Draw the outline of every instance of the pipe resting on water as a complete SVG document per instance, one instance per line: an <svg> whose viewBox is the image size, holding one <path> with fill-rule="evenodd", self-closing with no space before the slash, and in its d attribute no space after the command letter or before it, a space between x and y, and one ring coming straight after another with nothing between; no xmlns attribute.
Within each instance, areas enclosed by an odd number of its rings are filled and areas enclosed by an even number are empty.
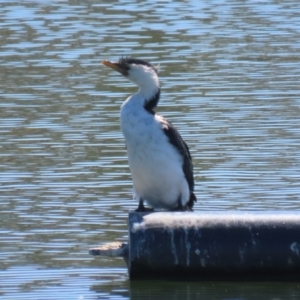
<svg viewBox="0 0 300 300"><path fill-rule="evenodd" d="M105 252L103 248L99 247L90 249L90 255L97 255L122 256L127 263L130 279L147 278L181 278L194 277L203 279L208 278L251 278L255 279L259 277L268 279L277 278L285 279L290 278L300 278L300 213L286 213L274 212L270 213L256 212L205 212L201 213L181 212L161 212L147 213L129 212L129 244L120 243L114 245L115 251L111 249Z"/></svg>

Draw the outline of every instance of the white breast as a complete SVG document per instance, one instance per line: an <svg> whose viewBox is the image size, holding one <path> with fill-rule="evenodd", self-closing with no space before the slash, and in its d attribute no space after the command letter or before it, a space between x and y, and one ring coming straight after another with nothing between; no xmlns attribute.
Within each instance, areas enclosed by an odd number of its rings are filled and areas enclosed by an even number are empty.
<svg viewBox="0 0 300 300"><path fill-rule="evenodd" d="M170 144L167 137L162 130L161 124L158 120L160 116L155 116L146 111L141 105L136 105L134 97L138 97L138 95L133 95L124 102L121 109L121 128L125 138L126 142L129 164L132 176L135 195L138 200L141 196L151 207L169 209L176 207L179 200L184 207L189 198L189 188L182 169L182 157L174 146Z"/></svg>

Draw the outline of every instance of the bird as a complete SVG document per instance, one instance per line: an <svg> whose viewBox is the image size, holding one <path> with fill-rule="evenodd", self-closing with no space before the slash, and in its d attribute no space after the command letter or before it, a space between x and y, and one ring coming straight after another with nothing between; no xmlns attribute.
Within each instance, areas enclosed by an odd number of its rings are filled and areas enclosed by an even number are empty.
<svg viewBox="0 0 300 300"><path fill-rule="evenodd" d="M138 91L126 99L121 106L120 119L120 125L125 140L130 171L132 176L134 197L138 202L137 212L151 211L156 210L179 211L193 211L193 207L194 203L197 199L194 193L194 182L192 158L188 147L175 127L165 118L154 111L160 99L161 90L158 75L158 69L148 62L144 60L130 57L122 57L117 61L102 60L102 64L113 69L127 78L133 83L138 86ZM144 206L145 201L148 207Z"/></svg>

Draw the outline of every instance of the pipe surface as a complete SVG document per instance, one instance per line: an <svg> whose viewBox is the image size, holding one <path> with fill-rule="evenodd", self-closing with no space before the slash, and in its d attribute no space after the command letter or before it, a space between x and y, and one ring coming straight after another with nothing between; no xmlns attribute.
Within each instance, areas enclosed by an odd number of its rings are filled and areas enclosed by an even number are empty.
<svg viewBox="0 0 300 300"><path fill-rule="evenodd" d="M276 277L280 279L299 278L300 274L300 213L287 213L273 212L269 213L253 212L231 212L197 212L159 212L149 213L129 212L129 223L128 266L130 279L151 278L170 278L175 277L183 279L188 277L207 278L228 278L232 277L239 278L256 279L260 277L269 279Z"/></svg>

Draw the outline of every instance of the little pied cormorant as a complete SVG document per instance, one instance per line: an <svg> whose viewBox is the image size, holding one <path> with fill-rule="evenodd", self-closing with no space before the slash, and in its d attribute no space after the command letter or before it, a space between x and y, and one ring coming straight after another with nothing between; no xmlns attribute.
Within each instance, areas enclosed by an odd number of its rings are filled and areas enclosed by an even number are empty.
<svg viewBox="0 0 300 300"><path fill-rule="evenodd" d="M193 167L189 148L173 125L159 114L155 113L153 109L157 106L160 96L160 86L156 68L144 60L131 58L120 58L118 62L102 61L104 65L110 67L125 76L139 87L138 92L127 98L121 107L121 119L120 117L121 128L126 141L128 159L133 181L134 195L139 202L138 211L145 211L144 200L152 208L156 209L177 210L185 210L192 211L193 205L197 197L193 194L194 188Z"/></svg>

